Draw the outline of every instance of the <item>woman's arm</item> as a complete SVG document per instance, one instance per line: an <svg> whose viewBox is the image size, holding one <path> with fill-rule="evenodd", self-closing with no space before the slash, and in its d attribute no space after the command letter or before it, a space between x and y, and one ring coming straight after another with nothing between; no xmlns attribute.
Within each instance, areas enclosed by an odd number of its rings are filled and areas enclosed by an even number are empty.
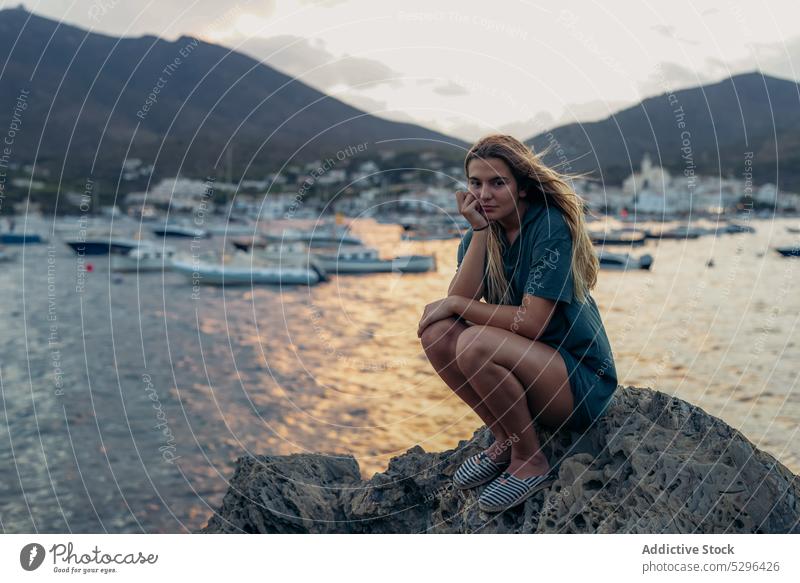
<svg viewBox="0 0 800 583"><path fill-rule="evenodd" d="M470 298L457 295L453 295L451 299L453 311L465 319L477 325L487 325L508 330L534 340L538 338L547 327L556 307L556 301L528 294L524 294L521 306L488 304Z"/></svg>
<svg viewBox="0 0 800 583"><path fill-rule="evenodd" d="M448 296L456 295L479 300L484 292L484 279L486 250L489 229L483 229L476 232L473 230L471 239L461 263L448 288Z"/></svg>

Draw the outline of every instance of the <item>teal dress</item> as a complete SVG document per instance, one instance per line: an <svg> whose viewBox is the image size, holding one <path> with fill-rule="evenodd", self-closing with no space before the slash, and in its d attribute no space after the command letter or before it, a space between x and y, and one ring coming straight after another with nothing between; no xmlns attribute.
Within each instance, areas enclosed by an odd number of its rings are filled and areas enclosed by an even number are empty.
<svg viewBox="0 0 800 583"><path fill-rule="evenodd" d="M617 375L612 350L595 300L588 293L584 302L578 302L573 292L573 277L571 266L573 243L569 227L560 209L539 199L531 203L522 219L520 232L511 246L501 230L502 255L506 278L511 284L512 305L521 305L524 293L556 301L556 308L547 327L537 340L551 346L560 353L566 365L575 404L574 412L568 423L569 428L583 431L605 412L617 387ZM457 248L459 267L472 238L472 229L468 229Z"/></svg>

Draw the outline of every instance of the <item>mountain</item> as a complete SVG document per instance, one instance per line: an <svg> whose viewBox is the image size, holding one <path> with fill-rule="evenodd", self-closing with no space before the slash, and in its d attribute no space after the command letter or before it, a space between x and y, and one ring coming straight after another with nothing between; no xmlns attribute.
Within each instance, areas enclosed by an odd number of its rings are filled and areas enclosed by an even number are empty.
<svg viewBox="0 0 800 583"><path fill-rule="evenodd" d="M117 176L126 156L154 163L156 174L209 175L217 163L222 169L231 158L237 174L247 169L247 178L262 178L264 172L278 169L282 163L335 157L337 152L366 143L366 150L376 151L384 147L376 141L394 140L387 145L396 151L427 148L463 153L464 142L415 125L383 120L341 102L248 56L186 36L171 42L156 37L120 38L91 32L17 9L0 10L0 54L7 55L0 70L0 128L15 126L10 160L48 167L53 174L77 178L95 175ZM230 140L233 154L225 153Z"/></svg>
<svg viewBox="0 0 800 583"><path fill-rule="evenodd" d="M646 99L637 105L620 111L602 121L564 125L526 140L538 151L552 142L554 146L547 160L551 163L567 160L561 169L576 172L589 171L609 184L618 184L634 170L639 168L644 153L649 153L654 161L676 174L690 173L742 177L747 168L745 161L748 152L752 152L753 184L771 182L791 190L800 190L800 86L794 82L753 72L734 76L717 83L670 92Z"/></svg>

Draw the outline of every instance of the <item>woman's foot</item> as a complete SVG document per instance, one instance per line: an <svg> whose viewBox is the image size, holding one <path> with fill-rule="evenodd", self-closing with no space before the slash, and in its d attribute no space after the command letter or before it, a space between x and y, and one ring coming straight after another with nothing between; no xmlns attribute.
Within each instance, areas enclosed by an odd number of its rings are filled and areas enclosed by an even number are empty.
<svg viewBox="0 0 800 583"><path fill-rule="evenodd" d="M488 457L485 451L481 451L463 461L456 471L453 476L453 482L456 487L460 489L469 489L486 483L494 479L504 471L509 463L496 463Z"/></svg>
<svg viewBox="0 0 800 583"><path fill-rule="evenodd" d="M532 457L525 458L521 457L511 456L510 463L506 471L518 478L522 479L545 474L549 472L551 467L545 455L540 451Z"/></svg>
<svg viewBox="0 0 800 583"><path fill-rule="evenodd" d="M511 459L511 455L512 453L510 445L506 443L508 440L501 441L495 440L496 441L484 451L489 458L495 463L500 464L508 464Z"/></svg>

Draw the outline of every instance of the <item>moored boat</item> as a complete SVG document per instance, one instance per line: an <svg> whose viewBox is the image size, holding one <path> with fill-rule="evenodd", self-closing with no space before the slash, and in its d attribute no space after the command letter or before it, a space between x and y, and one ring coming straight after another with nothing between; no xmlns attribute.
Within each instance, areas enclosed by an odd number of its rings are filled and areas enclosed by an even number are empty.
<svg viewBox="0 0 800 583"><path fill-rule="evenodd" d="M663 230L657 233L651 233L647 238L662 239L696 239L708 232L704 229L683 225L685 226L681 226Z"/></svg>
<svg viewBox="0 0 800 583"><path fill-rule="evenodd" d="M156 236L182 238L207 238L211 237L211 233L207 230L190 226L178 225L168 225L161 227L157 227L151 230Z"/></svg>
<svg viewBox="0 0 800 583"><path fill-rule="evenodd" d="M173 270L183 274L193 283L211 285L221 285L225 286L266 284L271 285L314 285L324 280L320 274L311 266L307 268L277 265L242 264L242 262L222 263L213 263L176 260L173 264Z"/></svg>
<svg viewBox="0 0 800 583"><path fill-rule="evenodd" d="M122 238L102 237L92 237L84 239L80 238L66 239L64 242L78 255L102 255L115 254L124 255L144 244L143 240Z"/></svg>
<svg viewBox="0 0 800 583"><path fill-rule="evenodd" d="M331 228L326 226L322 226L309 230L303 230L286 228L280 233L264 233L262 236L265 241L270 242L303 242L311 244L324 245L359 245L363 244L361 240L354 235L350 234L348 229L338 226Z"/></svg>
<svg viewBox="0 0 800 583"><path fill-rule="evenodd" d="M590 236L593 244L598 245L624 245L635 246L644 245L648 235L648 231L633 229L616 229L605 232L591 232Z"/></svg>
<svg viewBox="0 0 800 583"><path fill-rule="evenodd" d="M41 244L45 241L41 236L35 233L23 232L5 232L0 234L0 244L13 245Z"/></svg>
<svg viewBox="0 0 800 583"><path fill-rule="evenodd" d="M597 253L601 269L622 270L631 270L638 269L649 270L654 260L650 254L644 254L638 257L634 257L628 254L623 254L613 253L600 249Z"/></svg>
<svg viewBox="0 0 800 583"><path fill-rule="evenodd" d="M757 231L753 226L736 223L731 222L724 226L723 232L728 234L749 233L753 233Z"/></svg>
<svg viewBox="0 0 800 583"><path fill-rule="evenodd" d="M154 245L143 245L129 251L127 254L119 254L113 253L110 258L111 266L111 270L119 272L137 272L164 271L172 269L172 261L175 251L173 248Z"/></svg>
<svg viewBox="0 0 800 583"><path fill-rule="evenodd" d="M800 243L792 246L787 246L775 247L775 250L782 255L788 257L795 257L800 256Z"/></svg>
<svg viewBox="0 0 800 583"><path fill-rule="evenodd" d="M435 255L411 255L399 256L392 259L381 259L376 248L359 245L357 246L344 246L327 250L312 251L326 271L333 273L344 274L376 273L389 272L418 273L436 270L436 260Z"/></svg>

